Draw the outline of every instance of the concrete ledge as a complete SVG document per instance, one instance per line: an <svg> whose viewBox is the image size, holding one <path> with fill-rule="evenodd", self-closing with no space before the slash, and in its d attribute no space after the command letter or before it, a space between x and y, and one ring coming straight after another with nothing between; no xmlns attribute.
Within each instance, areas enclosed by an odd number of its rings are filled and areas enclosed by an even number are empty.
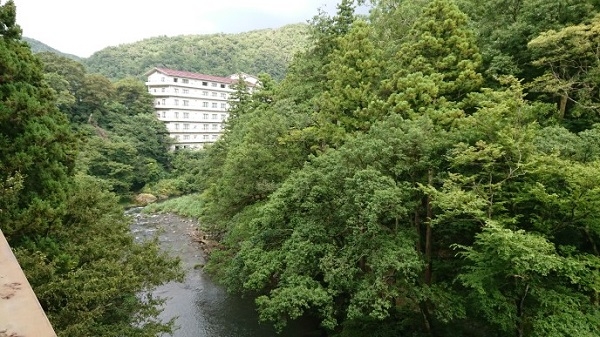
<svg viewBox="0 0 600 337"><path fill-rule="evenodd" d="M54 331L23 272L5 238L0 230L0 337L57 337Z"/></svg>

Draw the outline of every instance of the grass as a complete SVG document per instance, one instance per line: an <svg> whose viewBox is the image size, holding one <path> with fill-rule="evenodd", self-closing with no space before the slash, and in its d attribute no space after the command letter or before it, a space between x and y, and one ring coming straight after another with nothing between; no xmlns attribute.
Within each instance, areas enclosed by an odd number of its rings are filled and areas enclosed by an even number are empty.
<svg viewBox="0 0 600 337"><path fill-rule="evenodd" d="M144 213L174 213L184 217L199 218L202 212L203 206L203 202L198 194L192 194L166 200L161 202L148 205L143 210Z"/></svg>

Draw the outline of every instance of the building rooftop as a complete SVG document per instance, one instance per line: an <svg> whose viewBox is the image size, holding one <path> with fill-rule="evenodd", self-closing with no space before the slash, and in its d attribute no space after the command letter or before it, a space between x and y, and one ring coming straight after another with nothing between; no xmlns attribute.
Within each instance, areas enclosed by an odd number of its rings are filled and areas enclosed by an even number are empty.
<svg viewBox="0 0 600 337"><path fill-rule="evenodd" d="M159 72L168 76L178 77L199 80L216 82L221 83L232 84L236 82L236 80L226 77L222 77L191 72L171 69L165 68L156 67L145 74L148 75L155 71Z"/></svg>

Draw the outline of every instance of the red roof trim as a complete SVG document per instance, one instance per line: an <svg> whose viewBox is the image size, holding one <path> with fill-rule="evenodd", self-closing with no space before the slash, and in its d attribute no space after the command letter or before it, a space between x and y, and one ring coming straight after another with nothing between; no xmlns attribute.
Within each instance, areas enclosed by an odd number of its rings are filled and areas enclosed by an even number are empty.
<svg viewBox="0 0 600 337"><path fill-rule="evenodd" d="M232 84L237 81L230 78L209 75L203 74L177 70L165 68L160 68L156 67L154 70L168 76L200 80L205 81L209 81L221 83ZM151 73L152 71L148 72Z"/></svg>

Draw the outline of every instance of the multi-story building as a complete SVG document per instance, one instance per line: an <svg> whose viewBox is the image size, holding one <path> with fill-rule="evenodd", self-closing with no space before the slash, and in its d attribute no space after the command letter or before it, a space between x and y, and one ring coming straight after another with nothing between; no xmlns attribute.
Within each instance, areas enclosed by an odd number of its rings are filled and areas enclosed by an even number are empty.
<svg viewBox="0 0 600 337"><path fill-rule="evenodd" d="M233 75L229 77L221 77L163 68L154 68L145 74L148 78L146 85L149 91L155 98L154 103L158 119L164 122L170 135L175 141L174 149L188 148L193 149L203 148L206 144L215 142L223 132L224 123L228 117L228 112L230 95L235 91L231 86L238 81L239 75ZM255 86L257 79L251 76L243 74L245 80Z"/></svg>

